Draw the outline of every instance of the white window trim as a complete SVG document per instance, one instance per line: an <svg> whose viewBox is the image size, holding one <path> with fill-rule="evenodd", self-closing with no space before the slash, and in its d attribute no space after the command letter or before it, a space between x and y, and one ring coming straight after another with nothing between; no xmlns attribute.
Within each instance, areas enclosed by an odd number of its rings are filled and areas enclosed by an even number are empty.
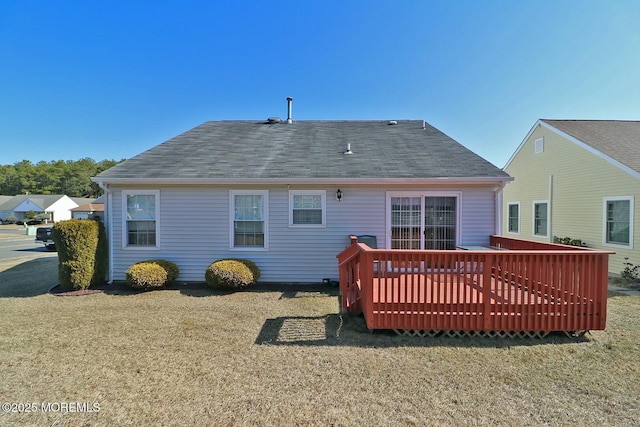
<svg viewBox="0 0 640 427"><path fill-rule="evenodd" d="M160 190L122 190L122 248L126 250L153 250L160 249ZM156 241L156 245L128 245L127 206L127 196L131 195L155 195L155 209Z"/></svg>
<svg viewBox="0 0 640 427"><path fill-rule="evenodd" d="M509 202L507 205L508 209L507 210L507 232L511 234L518 235L520 235L521 225L521 217L522 219L521 211L520 202ZM518 231L516 232L509 230L510 216L509 210L511 205L515 205L518 206Z"/></svg>
<svg viewBox="0 0 640 427"><path fill-rule="evenodd" d="M540 138L535 139L534 144L534 153L537 154L544 152L544 138L542 137Z"/></svg>
<svg viewBox="0 0 640 427"><path fill-rule="evenodd" d="M532 203L532 237L542 237L547 238L549 237L550 223L550 214L549 216L550 205L548 200L533 200ZM547 223L546 231L547 231L545 235L535 233L535 224L536 220L535 215L535 210L536 204L542 204L545 203L547 207L547 213L546 217Z"/></svg>
<svg viewBox="0 0 640 427"><path fill-rule="evenodd" d="M326 228L326 190L289 190L289 228ZM322 222L321 224L294 224L293 221L294 199L295 195L317 195L321 196Z"/></svg>
<svg viewBox="0 0 640 427"><path fill-rule="evenodd" d="M627 249L634 249L634 216L634 196L617 196L613 197L603 197L603 215L602 219L603 223L602 242L603 245L609 247ZM629 224L629 244L627 245L612 243L607 242L607 203L611 201L630 201Z"/></svg>
<svg viewBox="0 0 640 427"><path fill-rule="evenodd" d="M267 251L269 248L269 190L229 190L229 248L233 251L245 251L243 252L252 251ZM252 247L245 246L239 247L234 247L234 232L235 210L235 195L261 195L264 199L264 210L263 214L264 228L264 246L260 247L256 246Z"/></svg>
<svg viewBox="0 0 640 427"><path fill-rule="evenodd" d="M456 246L460 245L462 241L462 215L463 205L462 192L430 191L386 191L386 213L385 236L385 248L391 248L391 199L394 197L422 197L421 205L422 205L421 209L424 210L424 201L424 197L456 197ZM424 230L425 224L424 211L421 213L421 230ZM421 246L424 246L424 234L421 235Z"/></svg>

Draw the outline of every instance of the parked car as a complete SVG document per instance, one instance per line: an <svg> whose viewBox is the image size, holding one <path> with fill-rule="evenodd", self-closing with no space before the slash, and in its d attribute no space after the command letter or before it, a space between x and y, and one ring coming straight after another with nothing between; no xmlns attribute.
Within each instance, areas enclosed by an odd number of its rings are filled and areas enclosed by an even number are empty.
<svg viewBox="0 0 640 427"><path fill-rule="evenodd" d="M56 250L55 244L52 237L52 233L53 227L40 227L36 230L36 234L35 243L39 242L43 243L46 249L52 251Z"/></svg>

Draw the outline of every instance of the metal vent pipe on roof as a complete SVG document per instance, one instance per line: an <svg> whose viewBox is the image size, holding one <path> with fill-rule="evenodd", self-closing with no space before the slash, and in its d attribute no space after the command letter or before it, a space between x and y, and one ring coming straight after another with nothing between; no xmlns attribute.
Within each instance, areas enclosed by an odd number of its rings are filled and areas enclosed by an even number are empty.
<svg viewBox="0 0 640 427"><path fill-rule="evenodd" d="M293 98L291 97L287 97L288 107L288 111L287 122L288 124L292 124L293 123L292 118L292 104Z"/></svg>
<svg viewBox="0 0 640 427"><path fill-rule="evenodd" d="M351 149L351 144L349 143L347 143L347 150L342 154L349 155L354 154L352 150Z"/></svg>

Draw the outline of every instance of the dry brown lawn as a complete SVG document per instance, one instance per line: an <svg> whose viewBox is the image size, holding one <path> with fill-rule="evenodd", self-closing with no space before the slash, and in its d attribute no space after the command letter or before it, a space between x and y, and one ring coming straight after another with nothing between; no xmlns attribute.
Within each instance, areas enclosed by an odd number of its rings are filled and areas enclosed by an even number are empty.
<svg viewBox="0 0 640 427"><path fill-rule="evenodd" d="M11 266L0 275L0 402L16 403L11 409L37 409L28 413L0 412L0 425L112 426L117 425L347 425L640 425L640 297L611 295L607 328L580 339L554 335L543 339L401 337L391 333L368 333L361 317L340 317L336 293L277 290L218 294L201 287L133 294L106 293L75 297L57 297L45 293L55 281L55 260L47 259ZM25 272L39 271L42 280L18 287L6 285L8 277L27 277ZM95 412L77 412L85 406Z"/></svg>

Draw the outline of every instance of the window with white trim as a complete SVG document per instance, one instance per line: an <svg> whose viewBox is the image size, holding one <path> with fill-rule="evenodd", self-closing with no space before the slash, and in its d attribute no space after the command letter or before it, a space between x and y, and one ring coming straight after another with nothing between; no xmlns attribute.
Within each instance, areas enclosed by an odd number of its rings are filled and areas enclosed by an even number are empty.
<svg viewBox="0 0 640 427"><path fill-rule="evenodd" d="M230 236L231 248L240 249L264 249L268 248L268 191L262 191L242 190L242 191L230 191L230 217L231 221L230 228Z"/></svg>
<svg viewBox="0 0 640 427"><path fill-rule="evenodd" d="M515 233L519 233L520 218L519 215L520 206L519 201L515 203L508 203L508 232Z"/></svg>
<svg viewBox="0 0 640 427"><path fill-rule="evenodd" d="M322 190L289 190L289 225L293 227L322 227L326 225L326 191Z"/></svg>
<svg viewBox="0 0 640 427"><path fill-rule="evenodd" d="M633 246L633 196L627 196L625 197L613 197L604 199L604 239L606 244L617 246L629 247Z"/></svg>
<svg viewBox="0 0 640 427"><path fill-rule="evenodd" d="M533 235L543 237L548 237L548 202L544 201L539 202L534 202L533 207Z"/></svg>
<svg viewBox="0 0 640 427"><path fill-rule="evenodd" d="M133 248L158 247L158 228L159 198L160 194L159 190L129 190L122 193L123 218L124 222L123 227L123 246L129 248Z"/></svg>

